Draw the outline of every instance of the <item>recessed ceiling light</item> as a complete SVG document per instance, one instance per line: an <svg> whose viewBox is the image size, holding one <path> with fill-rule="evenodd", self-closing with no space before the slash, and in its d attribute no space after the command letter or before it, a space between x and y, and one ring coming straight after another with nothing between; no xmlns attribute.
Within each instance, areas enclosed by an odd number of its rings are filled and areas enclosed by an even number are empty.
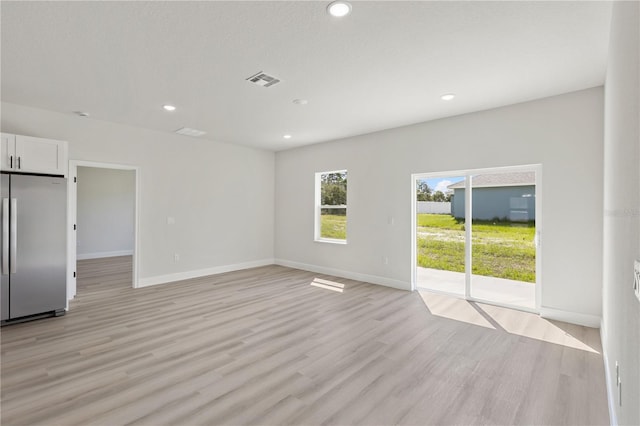
<svg viewBox="0 0 640 426"><path fill-rule="evenodd" d="M85 118L90 116L91 115L87 112L81 111L74 111L74 114L79 115L77 116Z"/></svg>
<svg viewBox="0 0 640 426"><path fill-rule="evenodd" d="M308 100L304 99L296 99L292 101L294 102L292 103L299 105L306 105L308 104Z"/></svg>
<svg viewBox="0 0 640 426"><path fill-rule="evenodd" d="M451 93L449 93L441 96L441 99L447 101L449 101L455 98L455 94Z"/></svg>
<svg viewBox="0 0 640 426"><path fill-rule="evenodd" d="M351 12L352 8L350 2L338 0L333 2L328 5L327 10L329 14L335 17L342 17L347 15Z"/></svg>
<svg viewBox="0 0 640 426"><path fill-rule="evenodd" d="M163 109L167 111L175 111L176 109L176 107L172 105L168 104L164 104L166 105L163 105Z"/></svg>
<svg viewBox="0 0 640 426"><path fill-rule="evenodd" d="M292 135L288 134L286 134L282 137L285 139L291 139L292 137Z"/></svg>

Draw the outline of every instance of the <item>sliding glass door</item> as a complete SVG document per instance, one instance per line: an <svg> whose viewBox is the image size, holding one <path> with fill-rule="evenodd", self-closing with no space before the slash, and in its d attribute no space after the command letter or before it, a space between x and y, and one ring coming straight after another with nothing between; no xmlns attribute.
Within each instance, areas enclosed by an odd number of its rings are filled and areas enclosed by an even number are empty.
<svg viewBox="0 0 640 426"><path fill-rule="evenodd" d="M536 265L535 227L536 171L523 171L521 172L478 173L471 176L472 200L471 208L473 219L471 229L472 272L470 294L473 299L484 300L534 310L536 306L535 301Z"/></svg>
<svg viewBox="0 0 640 426"><path fill-rule="evenodd" d="M444 174L426 174L414 175L415 236L414 241L415 265L413 277L414 287L531 311L538 310L539 262L536 243L539 229L539 204L538 187L540 166L524 166L495 169L476 170Z"/></svg>
<svg viewBox="0 0 640 426"><path fill-rule="evenodd" d="M428 285L431 290L465 296L465 211L464 204L455 203L452 197L453 192L449 187L460 182L464 182L464 176L457 175L453 176L442 176L420 179L416 183L416 208L417 276L419 285Z"/></svg>

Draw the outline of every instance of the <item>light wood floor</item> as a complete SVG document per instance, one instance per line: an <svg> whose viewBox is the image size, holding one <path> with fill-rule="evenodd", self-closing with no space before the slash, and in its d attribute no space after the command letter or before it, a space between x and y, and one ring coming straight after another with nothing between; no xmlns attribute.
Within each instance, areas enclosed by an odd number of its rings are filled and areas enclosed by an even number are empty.
<svg viewBox="0 0 640 426"><path fill-rule="evenodd" d="M597 330L544 320L534 315L435 295L408 292L276 266L271 266L134 290L130 288L131 260L124 257L79 262L78 295L67 316L2 327L1 371L2 425L37 424L55 425L122 424L172 425L273 424L307 425L476 424L608 424L603 366ZM344 284L343 292L333 284L309 285L318 277Z"/></svg>

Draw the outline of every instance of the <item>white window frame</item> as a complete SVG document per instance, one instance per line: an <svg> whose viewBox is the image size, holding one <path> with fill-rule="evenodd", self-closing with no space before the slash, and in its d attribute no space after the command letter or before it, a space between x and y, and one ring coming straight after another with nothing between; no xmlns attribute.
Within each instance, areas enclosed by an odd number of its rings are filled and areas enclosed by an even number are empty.
<svg viewBox="0 0 640 426"><path fill-rule="evenodd" d="M323 175L337 173L343 173L348 174L347 169L339 169L341 170L324 171L315 173L315 197L314 220L314 241L317 242L347 245L347 239L326 238L321 236L321 209L337 209L344 208L347 219L347 229L348 227L348 214L347 205L321 205L321 176ZM347 185L347 201L348 199L348 183Z"/></svg>

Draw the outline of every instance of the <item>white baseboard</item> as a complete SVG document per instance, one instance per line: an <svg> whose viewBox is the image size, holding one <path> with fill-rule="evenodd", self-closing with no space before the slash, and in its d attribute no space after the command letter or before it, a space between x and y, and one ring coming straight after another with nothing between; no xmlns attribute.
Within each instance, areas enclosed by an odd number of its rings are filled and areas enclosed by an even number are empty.
<svg viewBox="0 0 640 426"><path fill-rule="evenodd" d="M138 284L138 288L184 280L223 273L246 269L274 264L274 259L264 259L260 260L240 263L196 270L182 272L164 275L142 278L139 279Z"/></svg>
<svg viewBox="0 0 640 426"><path fill-rule="evenodd" d="M540 316L547 319L551 319L593 328L599 328L601 323L601 319L599 316L574 312L566 311L554 308L542 307L540 309Z"/></svg>
<svg viewBox="0 0 640 426"><path fill-rule="evenodd" d="M358 273L331 268L322 267L315 265L307 264L279 259L262 259L264 260L253 261L202 269L144 278L140 278L138 282L138 288L167 283L205 276L269 265L275 264L283 266L351 279L385 286L403 290L410 290L410 284L401 281L388 278Z"/></svg>
<svg viewBox="0 0 640 426"><path fill-rule="evenodd" d="M133 255L133 250L123 250L119 251L99 252L92 253L88 253L82 254L78 253L76 257L77 260L81 260L101 258L112 257L131 255Z"/></svg>
<svg viewBox="0 0 640 426"><path fill-rule="evenodd" d="M606 336L606 329L604 323L604 317L601 321L600 331L603 360L604 364L606 387L610 421L610 426L618 426L616 411L615 398L615 390L613 387L614 382L611 377L611 373L609 368L609 364L607 351L605 343L607 341Z"/></svg>
<svg viewBox="0 0 640 426"><path fill-rule="evenodd" d="M281 259L275 259L275 264L287 267L309 271L329 275L385 286L408 291L411 289L410 283L388 278L354 272L302 263Z"/></svg>

